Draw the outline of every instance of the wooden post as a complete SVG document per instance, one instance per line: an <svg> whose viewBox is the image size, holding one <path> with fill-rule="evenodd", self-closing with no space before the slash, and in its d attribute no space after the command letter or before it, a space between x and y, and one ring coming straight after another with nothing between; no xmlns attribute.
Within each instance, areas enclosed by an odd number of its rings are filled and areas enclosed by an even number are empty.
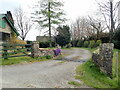
<svg viewBox="0 0 120 90"><path fill-rule="evenodd" d="M5 48L2 48L6 50L3 50L3 54L4 54L3 58L6 59L8 59L7 54L7 45L3 46L5 45L2 46Z"/></svg>

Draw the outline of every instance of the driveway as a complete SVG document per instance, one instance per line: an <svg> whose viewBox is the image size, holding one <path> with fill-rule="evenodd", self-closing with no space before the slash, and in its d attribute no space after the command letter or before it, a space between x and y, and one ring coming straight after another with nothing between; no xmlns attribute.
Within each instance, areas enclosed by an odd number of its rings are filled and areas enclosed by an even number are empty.
<svg viewBox="0 0 120 90"><path fill-rule="evenodd" d="M78 81L74 79L75 74L75 70L77 66L81 64L86 60L87 60L91 57L91 53L89 51L82 49L72 49L68 50L62 50L63 54L64 53L70 54L63 59L66 62L64 62L61 60L52 60L41 62L34 63L28 64L20 64L16 65L4 66L0 67L0 70L2 70L2 88L74 88L74 86L68 84L69 81ZM88 87L85 85L84 85L79 86L83 88ZM77 82L81 83L83 82L79 81Z"/></svg>

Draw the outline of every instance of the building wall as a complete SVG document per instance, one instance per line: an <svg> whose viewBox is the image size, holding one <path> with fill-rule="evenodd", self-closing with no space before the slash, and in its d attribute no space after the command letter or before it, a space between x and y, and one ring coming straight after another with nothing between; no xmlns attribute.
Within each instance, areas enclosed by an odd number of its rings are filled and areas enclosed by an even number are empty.
<svg viewBox="0 0 120 90"><path fill-rule="evenodd" d="M37 36L36 39L36 41L41 42L48 42L49 40L49 36ZM54 41L54 37L52 37L52 41Z"/></svg>
<svg viewBox="0 0 120 90"><path fill-rule="evenodd" d="M11 28L6 21L6 28L0 28L0 32L11 33Z"/></svg>
<svg viewBox="0 0 120 90"><path fill-rule="evenodd" d="M0 44L1 44L8 41L10 39L11 35L11 31L12 29L6 21L5 25L6 24L4 28L0 27L0 32L2 32L0 35ZM3 35L3 33L4 33L4 34ZM1 48L1 47L0 46L0 48Z"/></svg>

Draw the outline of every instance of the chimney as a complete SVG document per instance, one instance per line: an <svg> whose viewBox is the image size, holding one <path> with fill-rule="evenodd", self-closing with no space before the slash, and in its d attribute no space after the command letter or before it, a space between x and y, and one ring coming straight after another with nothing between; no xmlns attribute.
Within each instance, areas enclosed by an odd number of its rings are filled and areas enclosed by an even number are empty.
<svg viewBox="0 0 120 90"><path fill-rule="evenodd" d="M12 23L14 26L14 21L12 15L10 11L7 11L7 16L8 18Z"/></svg>

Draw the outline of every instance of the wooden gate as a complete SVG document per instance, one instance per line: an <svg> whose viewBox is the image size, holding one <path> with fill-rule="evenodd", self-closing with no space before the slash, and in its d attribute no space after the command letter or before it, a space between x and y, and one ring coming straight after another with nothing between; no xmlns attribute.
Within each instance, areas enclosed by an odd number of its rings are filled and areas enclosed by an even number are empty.
<svg viewBox="0 0 120 90"><path fill-rule="evenodd" d="M6 59L14 57L28 56L31 56L32 51L31 44L12 44L4 43L0 45L1 49L0 47L0 58Z"/></svg>

